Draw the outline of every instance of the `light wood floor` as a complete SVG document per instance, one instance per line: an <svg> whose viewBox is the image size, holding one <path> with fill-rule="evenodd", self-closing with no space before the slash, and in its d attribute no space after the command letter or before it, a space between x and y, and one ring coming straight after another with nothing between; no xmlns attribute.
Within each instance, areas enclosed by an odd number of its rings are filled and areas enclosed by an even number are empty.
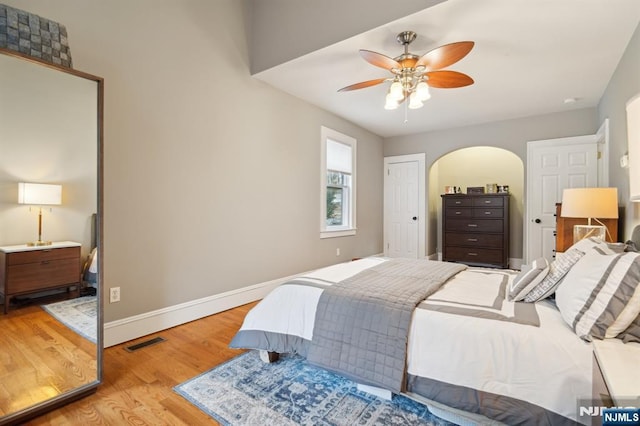
<svg viewBox="0 0 640 426"><path fill-rule="evenodd" d="M104 349L103 383L95 394L44 415L28 423L32 425L184 425L218 424L171 389L173 387L238 355L244 351L228 349L228 343L237 331L249 309L255 305L255 303L236 308L130 342ZM131 352L124 351L124 347L157 336L164 337L167 341Z"/></svg>
<svg viewBox="0 0 640 426"><path fill-rule="evenodd" d="M77 334L58 321L36 304L10 310L8 314L0 314L0 416L17 411L82 385L95 381L97 376L96 363L97 348L95 344Z"/></svg>

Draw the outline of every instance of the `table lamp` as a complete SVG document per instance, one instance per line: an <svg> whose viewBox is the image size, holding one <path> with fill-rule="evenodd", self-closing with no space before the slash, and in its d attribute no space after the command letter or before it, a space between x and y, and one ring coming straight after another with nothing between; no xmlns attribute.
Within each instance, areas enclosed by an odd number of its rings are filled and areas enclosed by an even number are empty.
<svg viewBox="0 0 640 426"><path fill-rule="evenodd" d="M608 230L604 224L597 219L609 219L618 218L617 188L570 188L564 189L562 199L561 216L571 218L587 218L587 224L583 225L575 225L573 231L573 239L574 243L589 237L595 237L605 241ZM599 224L592 226L592 219Z"/></svg>
<svg viewBox="0 0 640 426"><path fill-rule="evenodd" d="M18 203L34 205L39 207L38 222L38 241L27 243L27 246L42 246L51 245L52 241L42 241L42 206L47 205L61 205L62 185L29 183L18 183Z"/></svg>

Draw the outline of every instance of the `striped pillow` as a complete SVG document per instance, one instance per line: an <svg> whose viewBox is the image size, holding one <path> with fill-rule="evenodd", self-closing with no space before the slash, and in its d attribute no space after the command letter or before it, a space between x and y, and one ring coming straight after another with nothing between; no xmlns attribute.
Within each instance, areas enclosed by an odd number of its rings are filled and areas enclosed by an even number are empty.
<svg viewBox="0 0 640 426"><path fill-rule="evenodd" d="M509 287L508 299L511 301L520 301L535 287L546 277L549 271L549 262L544 258L540 258L533 261L530 267L523 267L523 269L512 282Z"/></svg>
<svg viewBox="0 0 640 426"><path fill-rule="evenodd" d="M526 302L535 302L549 297L560 283L563 278L572 267L584 254L584 252L571 248L567 252L559 254L556 258L550 265L549 271L545 278L526 295L523 300Z"/></svg>
<svg viewBox="0 0 640 426"><path fill-rule="evenodd" d="M615 337L631 325L640 311L639 292L636 296L640 279L640 253L601 254L597 251L590 251L582 257L568 273L556 291L556 304L563 318L580 338L589 341L593 338Z"/></svg>

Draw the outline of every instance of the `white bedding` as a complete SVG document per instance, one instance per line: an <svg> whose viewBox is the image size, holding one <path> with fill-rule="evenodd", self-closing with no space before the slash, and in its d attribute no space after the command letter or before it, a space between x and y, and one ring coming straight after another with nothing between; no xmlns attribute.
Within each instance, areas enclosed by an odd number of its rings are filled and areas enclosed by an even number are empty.
<svg viewBox="0 0 640 426"><path fill-rule="evenodd" d="M453 389L470 389L478 396L489 395L499 401L498 407L475 407L464 401L448 400L438 395L421 395L427 398L468 411L486 415L505 423L512 423L515 413L499 413L503 403L507 408L513 400L523 401L575 421L578 398L591 398L592 362L592 346L577 337L565 323L557 309L548 301L535 304L518 304L508 302L504 296L505 287L516 274L495 270L469 270L459 273L415 310L409 336L407 359L407 373L427 382L433 381L454 385ZM269 342L280 336L294 336L302 341L312 341L316 307L323 288L382 262L385 258L368 258L320 269L278 287L249 312L232 346L274 351ZM267 337L252 346L243 339L238 339L246 330L251 334L260 333ZM539 320L539 326L528 324L533 316ZM469 310L485 318L464 314Z"/></svg>

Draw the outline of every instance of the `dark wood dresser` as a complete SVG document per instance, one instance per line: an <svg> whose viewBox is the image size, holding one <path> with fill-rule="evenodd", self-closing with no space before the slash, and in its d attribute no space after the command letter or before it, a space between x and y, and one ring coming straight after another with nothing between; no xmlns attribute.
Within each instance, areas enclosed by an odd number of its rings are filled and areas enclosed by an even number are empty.
<svg viewBox="0 0 640 426"><path fill-rule="evenodd" d="M0 247L0 293L4 298L4 313L8 313L10 297L41 292L45 290L64 288L68 289L75 287L74 296L78 295L80 280L80 254L81 244L67 241L65 242L55 242L51 245L33 247L24 245Z"/></svg>
<svg viewBox="0 0 640 426"><path fill-rule="evenodd" d="M464 263L469 265L508 268L509 244L509 194L505 193L497 194L442 194L442 218L443 260Z"/></svg>

